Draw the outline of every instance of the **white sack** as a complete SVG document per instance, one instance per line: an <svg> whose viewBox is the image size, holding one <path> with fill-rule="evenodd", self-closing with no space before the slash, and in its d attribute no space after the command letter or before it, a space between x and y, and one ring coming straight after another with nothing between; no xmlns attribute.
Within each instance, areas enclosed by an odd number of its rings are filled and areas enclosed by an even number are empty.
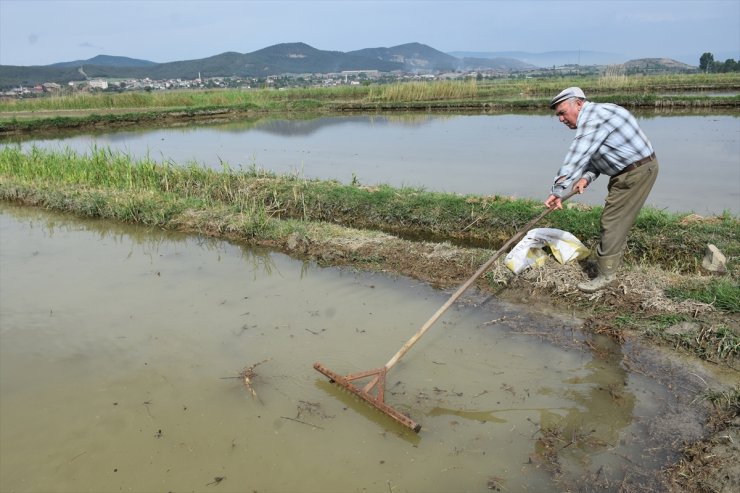
<svg viewBox="0 0 740 493"><path fill-rule="evenodd" d="M564 264L571 261L587 257L590 252L574 235L568 232L552 228L538 228L528 231L524 238L511 250L504 260L505 266L517 275L526 268L534 265L539 267L545 263L546 255L542 249L547 245L558 262Z"/></svg>

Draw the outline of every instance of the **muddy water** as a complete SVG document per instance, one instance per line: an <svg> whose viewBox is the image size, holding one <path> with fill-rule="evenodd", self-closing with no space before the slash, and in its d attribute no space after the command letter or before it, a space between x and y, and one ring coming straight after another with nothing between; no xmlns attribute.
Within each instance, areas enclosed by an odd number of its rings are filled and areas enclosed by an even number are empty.
<svg viewBox="0 0 740 493"><path fill-rule="evenodd" d="M419 434L406 430L341 390L311 368L316 360L343 374L382 366L450 295L405 278L320 267L272 252L248 249L223 242L100 221L88 221L0 204L0 491L17 492L199 491L318 492L376 491L380 492L535 491L592 487L614 492L622 484L650 484L650 475L675 455L676 443L700 436L699 416L687 406L688 398L673 394L647 371L633 371L649 358L633 347L619 348L603 338L584 338L574 317L533 311L472 294L453 307L388 374L387 401L423 425ZM254 364L253 396L238 374ZM678 384L674 375L671 387L693 395L691 379Z"/></svg>

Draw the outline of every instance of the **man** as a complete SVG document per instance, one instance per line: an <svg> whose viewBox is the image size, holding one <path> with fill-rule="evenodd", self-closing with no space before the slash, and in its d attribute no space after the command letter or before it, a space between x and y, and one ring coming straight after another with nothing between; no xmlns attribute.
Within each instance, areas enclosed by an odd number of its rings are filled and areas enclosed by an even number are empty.
<svg viewBox="0 0 740 493"><path fill-rule="evenodd" d="M554 109L559 120L570 128L576 130L576 134L552 187L551 194L544 202L548 208L562 209L561 197L571 188L580 194L601 174L609 175L608 192L600 223L600 242L596 249L598 275L594 279L579 284L578 288L583 292L592 293L604 288L616 280L616 273L622 259L628 233L653 186L658 173L658 163L651 144L630 112L615 104L589 102L580 88L570 87L561 92L550 101L550 108Z"/></svg>

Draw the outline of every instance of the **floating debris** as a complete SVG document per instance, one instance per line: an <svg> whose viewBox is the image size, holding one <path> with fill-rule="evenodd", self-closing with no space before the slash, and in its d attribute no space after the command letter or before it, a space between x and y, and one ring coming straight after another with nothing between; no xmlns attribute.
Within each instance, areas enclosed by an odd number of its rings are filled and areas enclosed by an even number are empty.
<svg viewBox="0 0 740 493"><path fill-rule="evenodd" d="M258 366L269 361L269 359L257 363L245 368L240 372L239 376L243 381L246 388L251 394L254 398L259 399L252 385L252 380L256 375L254 369Z"/></svg>

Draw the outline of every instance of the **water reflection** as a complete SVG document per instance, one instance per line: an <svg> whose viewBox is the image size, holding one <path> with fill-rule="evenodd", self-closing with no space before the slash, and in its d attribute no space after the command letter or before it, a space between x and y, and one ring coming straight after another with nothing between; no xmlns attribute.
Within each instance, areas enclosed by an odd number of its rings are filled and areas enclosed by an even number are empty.
<svg viewBox="0 0 740 493"><path fill-rule="evenodd" d="M534 452L552 467L557 461L559 473L566 482L577 482L580 478L589 477L598 484L604 467L612 469L615 463L612 453L625 435L625 429L634 425L637 396L630 390L628 372L620 366L623 356L621 349L606 338L595 337L590 342L594 347L592 360L584 365L584 374L568 379L568 384L575 384L566 393L575 405L563 413L542 410L540 417L540 433ZM656 463L656 457L650 457L650 463ZM608 483L598 485L602 488L608 487Z"/></svg>
<svg viewBox="0 0 740 493"><path fill-rule="evenodd" d="M431 124L435 119L455 118L451 115L436 115L413 113L402 113L383 116L378 115L362 116L322 117L307 119L259 119L238 121L215 125L216 129L239 133L249 130L254 130L285 137L298 136L308 136L339 126L380 126L397 125L411 127L418 127Z"/></svg>
<svg viewBox="0 0 740 493"><path fill-rule="evenodd" d="M466 410L452 409L441 407L435 407L426 415L431 416L441 416L445 415L456 416L460 418L480 422L506 423L507 420L497 417L495 412L505 412L505 409L501 410L469 411Z"/></svg>
<svg viewBox="0 0 740 493"><path fill-rule="evenodd" d="M42 236L52 240L56 236L79 232L86 232L92 236L92 240L105 244L111 243L128 249L127 259L138 253L149 259L153 265L157 259L180 258L184 254L178 251L171 252L173 245L191 242L201 250L215 254L216 261L221 261L223 255L233 255L232 249L236 249L250 271L253 280L262 275L279 275L279 268L276 264L271 251L239 244L230 244L218 239L200 236L195 237L161 230L155 227L135 226L105 220L93 219L83 220L71 215L42 213L33 208L12 207L12 211L15 218L29 229L38 229ZM300 277L308 273L311 264L304 261ZM39 251L33 250L32 255L38 255ZM0 213L5 209L1 206Z"/></svg>
<svg viewBox="0 0 740 493"><path fill-rule="evenodd" d="M366 403L356 398L347 391L343 390L339 386L324 379L319 378L315 382L315 386L327 395L330 399L335 399L343 405L345 410L350 410L359 417L367 420L375 425L383 433L391 433L408 444L416 447L421 443L423 436L398 423ZM403 409L403 412L408 412L408 409Z"/></svg>

